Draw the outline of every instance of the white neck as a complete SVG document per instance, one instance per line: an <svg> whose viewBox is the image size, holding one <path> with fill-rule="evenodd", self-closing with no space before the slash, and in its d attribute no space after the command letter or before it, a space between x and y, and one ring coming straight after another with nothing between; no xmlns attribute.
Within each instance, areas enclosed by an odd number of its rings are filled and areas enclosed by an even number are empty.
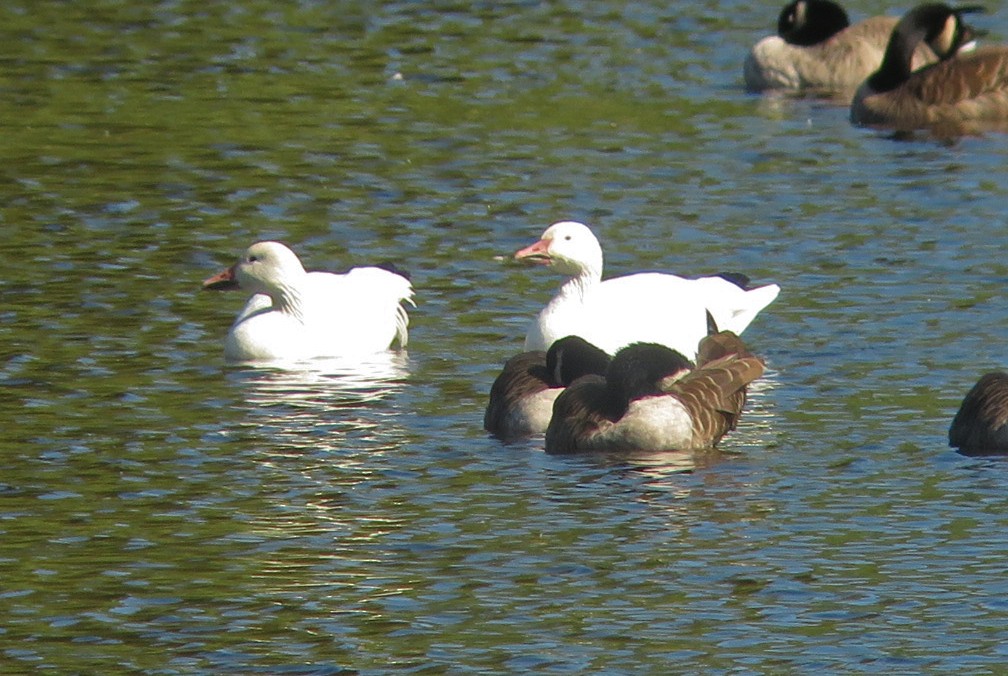
<svg viewBox="0 0 1008 676"><path fill-rule="evenodd" d="M274 310L284 313L293 317L304 324L304 300L301 292L296 286L282 283L273 288L269 294L273 302L273 306Z"/></svg>
<svg viewBox="0 0 1008 676"><path fill-rule="evenodd" d="M567 279L560 288L557 297L565 299L575 298L583 302L593 287L601 281L601 270L593 267L583 267L580 273Z"/></svg>

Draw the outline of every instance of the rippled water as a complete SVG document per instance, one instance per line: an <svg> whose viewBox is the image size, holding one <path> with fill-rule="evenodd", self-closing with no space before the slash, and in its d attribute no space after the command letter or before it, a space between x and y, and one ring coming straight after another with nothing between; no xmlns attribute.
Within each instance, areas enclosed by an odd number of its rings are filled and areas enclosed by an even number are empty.
<svg viewBox="0 0 1008 676"><path fill-rule="evenodd" d="M964 458L946 447L947 426L963 395L981 373L1006 363L1003 243L1007 136L901 142L848 125L846 110L810 100L759 98L741 91L745 49L774 26L778 3L385 3L122 3L13 2L0 7L3 249L0 397L6 422L0 449L0 661L10 673L274 673L425 671L979 672L1008 662L1003 562L1007 554L1005 460ZM502 362L520 348L525 325L558 284L548 271L512 264L509 256L561 217L590 221L603 239L610 274L658 268L692 275L735 269L784 290L745 335L769 363L740 427L713 453L612 459L546 457L540 440L504 447L480 429L486 393ZM243 299L199 292L200 281L262 237L283 239L313 268L336 269L389 259L411 271L417 293L408 356L299 373L226 367L220 342ZM996 42L1003 11L976 20ZM878 9L860 1L847 6L856 18Z"/></svg>

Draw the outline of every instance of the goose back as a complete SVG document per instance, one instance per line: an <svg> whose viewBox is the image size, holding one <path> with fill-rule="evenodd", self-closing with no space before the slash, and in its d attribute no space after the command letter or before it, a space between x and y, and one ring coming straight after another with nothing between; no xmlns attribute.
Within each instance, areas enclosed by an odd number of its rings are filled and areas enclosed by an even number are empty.
<svg viewBox="0 0 1008 676"><path fill-rule="evenodd" d="M746 401L748 384L763 374L764 366L761 360L753 356L730 354L705 363L667 388L666 392L681 402L687 411L692 422L692 444L699 447L713 446L728 432L735 429Z"/></svg>

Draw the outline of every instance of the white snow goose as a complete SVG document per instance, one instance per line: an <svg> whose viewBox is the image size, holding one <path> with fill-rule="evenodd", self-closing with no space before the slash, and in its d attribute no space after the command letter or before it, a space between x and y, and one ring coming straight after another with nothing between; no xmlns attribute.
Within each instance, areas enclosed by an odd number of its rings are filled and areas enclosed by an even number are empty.
<svg viewBox="0 0 1008 676"><path fill-rule="evenodd" d="M949 444L967 455L979 455L999 453L1008 453L1008 372L992 372L984 375L967 394L951 425L949 432Z"/></svg>
<svg viewBox="0 0 1008 676"><path fill-rule="evenodd" d="M492 385L484 419L484 429L506 442L545 432L552 413L553 402L566 386L581 376L591 374L603 374L611 357L600 349L577 336L567 336L554 342L547 352L537 351L523 352L509 359Z"/></svg>
<svg viewBox="0 0 1008 676"><path fill-rule="evenodd" d="M357 267L344 274L306 272L295 253L279 242L263 241L251 245L238 263L205 281L202 288L213 290L242 289L253 294L231 327L225 340L225 359L235 362L299 361L320 358L364 356L384 351L396 340L401 347L406 347L408 319L403 303L412 303L413 290L409 281L401 275L379 267Z"/></svg>
<svg viewBox="0 0 1008 676"><path fill-rule="evenodd" d="M700 345L697 368L678 352L655 343L636 343L620 350L612 360L604 376L586 376L572 383L557 397L545 437L545 450L549 453L666 451L710 448L735 427L745 402L747 385L765 371L763 361L752 355L742 341L732 332L721 332L704 339Z"/></svg>
<svg viewBox="0 0 1008 676"><path fill-rule="evenodd" d="M537 316L526 333L525 351L546 350L555 340L568 335L578 335L610 354L634 342L652 342L662 344L692 359L696 356L698 344L707 334L707 316L708 310L719 328L739 334L749 325L759 312L776 298L780 289L775 283L749 290L722 276L688 279L665 273L638 273L602 281L603 256L600 244L590 229L582 223L563 220L548 227L537 242L517 252L515 258L544 263L568 277L557 294Z"/></svg>

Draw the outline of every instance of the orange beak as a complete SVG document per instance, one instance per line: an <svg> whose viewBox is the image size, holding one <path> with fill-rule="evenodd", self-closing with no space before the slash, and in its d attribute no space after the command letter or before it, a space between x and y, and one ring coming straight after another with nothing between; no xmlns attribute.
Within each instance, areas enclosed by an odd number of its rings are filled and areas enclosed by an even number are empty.
<svg viewBox="0 0 1008 676"><path fill-rule="evenodd" d="M235 290L239 288L239 285L235 275L235 270L236 266L233 266L205 280L202 286L203 290Z"/></svg>
<svg viewBox="0 0 1008 676"><path fill-rule="evenodd" d="M514 256L515 260L530 260L545 265L550 264L552 260L548 250L551 242L547 239L541 239L529 246L516 252Z"/></svg>

